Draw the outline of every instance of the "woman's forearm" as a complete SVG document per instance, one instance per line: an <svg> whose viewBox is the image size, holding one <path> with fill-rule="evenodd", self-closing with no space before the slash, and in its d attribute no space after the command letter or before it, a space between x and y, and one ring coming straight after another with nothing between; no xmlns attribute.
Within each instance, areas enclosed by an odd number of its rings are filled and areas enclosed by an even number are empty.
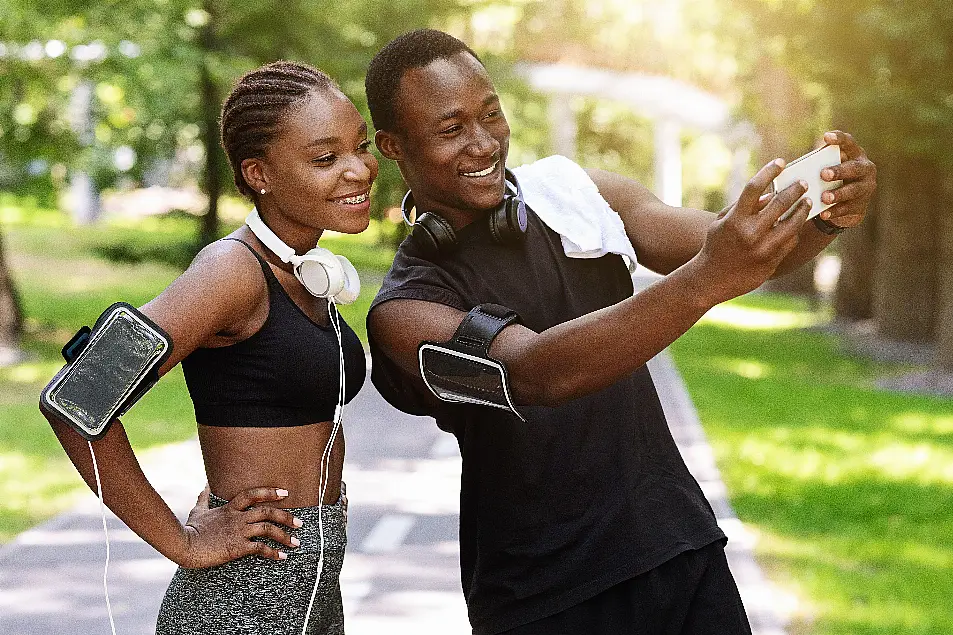
<svg viewBox="0 0 953 635"><path fill-rule="evenodd" d="M126 525L144 540L169 559L181 565L187 552L188 538L185 530L166 503L147 480L133 452L121 422L115 421L108 432L102 439L92 442L101 481L104 502ZM53 417L48 417L50 424L71 461L89 487L96 493L97 484L88 442L66 425Z"/></svg>

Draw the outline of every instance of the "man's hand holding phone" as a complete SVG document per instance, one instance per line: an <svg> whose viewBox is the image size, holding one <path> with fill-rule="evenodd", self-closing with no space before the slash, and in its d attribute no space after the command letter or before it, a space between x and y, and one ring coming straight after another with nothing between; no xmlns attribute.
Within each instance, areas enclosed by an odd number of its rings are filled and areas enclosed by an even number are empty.
<svg viewBox="0 0 953 635"><path fill-rule="evenodd" d="M824 141L829 144L836 144L840 147L841 161L839 165L826 168L821 171L821 179L826 182L842 181L842 185L821 194L821 202L831 207L820 213L819 218L839 227L848 228L855 227L862 222L871 199L876 189L876 166L867 156L863 148L857 144L852 135L841 131L831 131L824 134Z"/></svg>

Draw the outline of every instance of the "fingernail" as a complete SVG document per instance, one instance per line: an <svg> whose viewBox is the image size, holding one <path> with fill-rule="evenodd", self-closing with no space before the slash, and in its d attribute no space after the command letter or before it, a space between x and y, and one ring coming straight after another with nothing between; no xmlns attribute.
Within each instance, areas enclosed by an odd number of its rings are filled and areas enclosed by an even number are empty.
<svg viewBox="0 0 953 635"><path fill-rule="evenodd" d="M300 541L299 539L295 537L291 537L291 544L296 547L300 546Z"/></svg>
<svg viewBox="0 0 953 635"><path fill-rule="evenodd" d="M279 560L283 560L287 559L288 556L287 553L280 551L279 550L278 555Z"/></svg>
<svg viewBox="0 0 953 635"><path fill-rule="evenodd" d="M276 495L280 497L287 497L289 494L288 490L284 489L276 489Z"/></svg>
<svg viewBox="0 0 953 635"><path fill-rule="evenodd" d="M824 192L822 195L822 200L826 203L832 203L834 199L834 197L833 193L829 192Z"/></svg>
<svg viewBox="0 0 953 635"><path fill-rule="evenodd" d="M809 185L807 181L803 180L799 180L799 183L802 188L806 190L809 188Z"/></svg>
<svg viewBox="0 0 953 635"><path fill-rule="evenodd" d="M813 206L813 202L811 198L807 197L804 198L806 199L804 199L808 208L812 207Z"/></svg>
<svg viewBox="0 0 953 635"><path fill-rule="evenodd" d="M775 164L782 168L785 166L785 162L783 158L778 158L774 160Z"/></svg>
<svg viewBox="0 0 953 635"><path fill-rule="evenodd" d="M303 521L296 517L294 518L293 519L293 524L294 526L299 528L303 526Z"/></svg>
<svg viewBox="0 0 953 635"><path fill-rule="evenodd" d="M826 169L822 171L821 175L823 179L828 180L832 180L834 176L834 175L833 171L829 169Z"/></svg>

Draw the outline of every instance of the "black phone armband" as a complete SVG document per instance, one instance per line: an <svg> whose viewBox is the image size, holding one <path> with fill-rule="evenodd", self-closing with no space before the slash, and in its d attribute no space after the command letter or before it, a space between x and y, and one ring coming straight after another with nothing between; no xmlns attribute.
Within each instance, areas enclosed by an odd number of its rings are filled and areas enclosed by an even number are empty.
<svg viewBox="0 0 953 635"><path fill-rule="evenodd" d="M445 402L481 405L506 410L523 420L514 405L506 368L502 363L489 357L489 349L492 342L504 327L519 320L518 316L514 311L495 304L481 304L470 310L450 340L444 343L422 342L418 348L418 357L421 377L428 388L437 398Z"/></svg>
<svg viewBox="0 0 953 635"><path fill-rule="evenodd" d="M149 318L130 305L120 302L112 305L98 318L92 329L84 325L63 348L62 353L67 363L41 392L41 401L45 410L67 424L88 440L96 440L105 435L112 421L123 414L156 383L159 368L172 351L172 339Z"/></svg>

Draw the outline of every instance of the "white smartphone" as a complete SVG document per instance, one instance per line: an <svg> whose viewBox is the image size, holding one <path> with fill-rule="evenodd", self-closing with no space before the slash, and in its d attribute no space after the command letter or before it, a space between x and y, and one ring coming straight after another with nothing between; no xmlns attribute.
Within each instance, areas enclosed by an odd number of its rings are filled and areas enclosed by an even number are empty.
<svg viewBox="0 0 953 635"><path fill-rule="evenodd" d="M808 191L804 195L812 200L813 204L807 219L813 218L833 205L822 202L821 196L823 192L837 188L842 184L842 180L832 181L823 181L820 176L821 171L825 168L841 164L839 145L825 145L790 162L773 181L774 192L778 192L799 180L805 180L809 185ZM793 211L794 205L781 217L785 218Z"/></svg>

